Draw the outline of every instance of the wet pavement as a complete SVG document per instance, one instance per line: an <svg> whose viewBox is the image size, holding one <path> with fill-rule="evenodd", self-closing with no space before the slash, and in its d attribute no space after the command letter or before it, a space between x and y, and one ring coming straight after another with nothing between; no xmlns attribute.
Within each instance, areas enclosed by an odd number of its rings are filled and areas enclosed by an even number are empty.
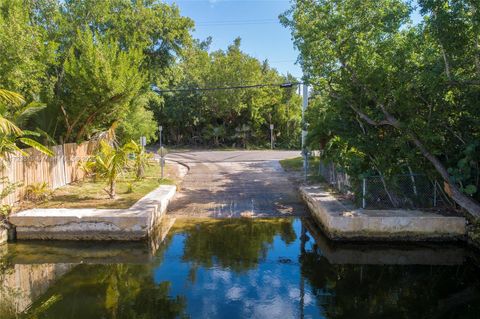
<svg viewBox="0 0 480 319"><path fill-rule="evenodd" d="M295 184L282 169L278 161L282 159L296 157L300 155L298 151L207 151L203 152L186 152L169 154L167 159L182 162L190 167L189 173L184 178L180 190L170 205L168 214L178 216L227 218L232 217L264 217L301 216L306 214L306 209L301 201Z"/></svg>

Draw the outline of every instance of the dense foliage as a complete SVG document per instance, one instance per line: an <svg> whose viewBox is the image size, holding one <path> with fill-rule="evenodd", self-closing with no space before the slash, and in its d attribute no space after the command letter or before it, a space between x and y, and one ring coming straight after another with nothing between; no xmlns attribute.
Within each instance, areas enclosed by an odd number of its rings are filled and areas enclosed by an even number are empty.
<svg viewBox="0 0 480 319"><path fill-rule="evenodd" d="M224 51L220 50L208 54L209 39L204 42L195 42L193 46L187 50L178 68L179 77L175 86L187 90L165 94L165 103L159 110L158 118L167 129L167 137L172 143L236 146L246 147L250 144L257 146L270 146L270 124L274 124L276 144L287 148L298 146L300 139L300 97L295 92L297 87L281 88L279 84L296 82L292 75L282 76L265 61L261 62L241 51L239 37ZM195 91L194 88L218 88L236 86L255 85L257 84L278 84L274 86L244 89L228 90Z"/></svg>
<svg viewBox="0 0 480 319"><path fill-rule="evenodd" d="M408 173L409 171L426 172L445 181L445 189L458 204L476 217L480 217L479 193L480 127L479 97L480 93L480 48L479 44L480 10L478 1L419 0L417 6L422 18L417 24L410 21L413 10L409 1L395 0L303 0L294 2L292 8L281 17L283 23L291 28L295 43L301 53L301 62L307 78L313 85L314 96L309 114L311 145L324 150L326 156L340 163L355 177L370 173L381 174Z"/></svg>
<svg viewBox="0 0 480 319"><path fill-rule="evenodd" d="M0 0L0 86L23 94L28 101L40 100L48 106L25 125L31 128L39 128L48 133L58 141L79 142L90 138L94 135L109 128L115 122L119 121L119 134L126 140L144 135L153 138L157 126L152 111L148 109L149 102L160 98L151 93L151 86L166 82L172 76L170 70L191 40L190 30L194 23L189 19L181 16L177 7L152 0L138 1L116 0L109 1L77 0L58 1Z"/></svg>
<svg viewBox="0 0 480 319"><path fill-rule="evenodd" d="M248 143L267 144L269 140L269 123L276 124L279 144L292 147L298 140L299 113L298 98L291 89L283 90L278 87L252 90L202 93L156 94L152 88L221 86L262 82L282 83L296 79L281 76L269 66L241 52L239 39L226 51L208 53L208 45L192 39L193 20L180 15L178 7L155 0L130 1L126 0L97 1L93 0L0 0L0 87L22 94L27 101L41 101L47 106L23 124L24 128L46 132L57 142L79 142L93 137L118 122L118 136L122 141L137 140L141 136L146 136L149 142L157 139L156 131L159 123L165 126L169 143L231 144L235 142L239 145Z"/></svg>

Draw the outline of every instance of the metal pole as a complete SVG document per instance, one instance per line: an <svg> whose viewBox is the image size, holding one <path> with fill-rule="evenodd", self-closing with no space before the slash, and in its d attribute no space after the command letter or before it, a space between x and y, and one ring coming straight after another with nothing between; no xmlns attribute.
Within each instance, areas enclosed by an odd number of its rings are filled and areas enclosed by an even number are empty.
<svg viewBox="0 0 480 319"><path fill-rule="evenodd" d="M162 134L163 128L161 125L158 127L159 131L159 148L162 148Z"/></svg>
<svg viewBox="0 0 480 319"><path fill-rule="evenodd" d="M366 207L366 178L363 178L362 196L362 208L365 209Z"/></svg>
<svg viewBox="0 0 480 319"><path fill-rule="evenodd" d="M273 151L274 145L273 134L274 126L273 124L270 124L270 128L271 142L271 148Z"/></svg>
<svg viewBox="0 0 480 319"><path fill-rule="evenodd" d="M160 157L161 173L161 178L163 181L164 175L164 167L165 161L164 156L164 152L163 145L160 149L160 153L161 159Z"/></svg>
<svg viewBox="0 0 480 319"><path fill-rule="evenodd" d="M307 133L305 119L305 112L308 106L308 88L307 84L303 84L303 93L302 114L302 129L301 142L302 152L304 159L303 165L304 167L305 177L305 181L307 180L308 162L308 154L306 146L306 141Z"/></svg>
<svg viewBox="0 0 480 319"><path fill-rule="evenodd" d="M302 113L302 139L301 144L303 150L306 146L305 146L307 134L305 119L305 112L308 106L308 86L307 84L303 84L303 94Z"/></svg>

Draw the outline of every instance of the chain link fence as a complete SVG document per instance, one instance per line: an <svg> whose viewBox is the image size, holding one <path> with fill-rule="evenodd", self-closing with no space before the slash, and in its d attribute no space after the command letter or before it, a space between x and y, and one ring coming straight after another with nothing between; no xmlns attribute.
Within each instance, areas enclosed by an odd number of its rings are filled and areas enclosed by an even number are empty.
<svg viewBox="0 0 480 319"><path fill-rule="evenodd" d="M418 174L405 174L407 175L379 176L370 176L363 179L361 188L362 208L376 209L403 208L410 209L421 208L430 208L438 205L440 195L438 191L437 183L434 181L432 182L426 175Z"/></svg>
<svg viewBox="0 0 480 319"><path fill-rule="evenodd" d="M429 208L448 205L448 199L440 185L435 181L430 180L425 174L411 174L387 176L371 176L355 181L339 166L333 163L327 163L320 161L318 165L318 174L329 185L344 194L349 195L354 198L358 206L367 209L412 209Z"/></svg>
<svg viewBox="0 0 480 319"><path fill-rule="evenodd" d="M347 194L353 194L354 192L352 186L351 179L348 175L342 168L338 166L333 163L325 163L320 161L318 169L318 174L323 177L323 178L328 184L336 189L342 193Z"/></svg>

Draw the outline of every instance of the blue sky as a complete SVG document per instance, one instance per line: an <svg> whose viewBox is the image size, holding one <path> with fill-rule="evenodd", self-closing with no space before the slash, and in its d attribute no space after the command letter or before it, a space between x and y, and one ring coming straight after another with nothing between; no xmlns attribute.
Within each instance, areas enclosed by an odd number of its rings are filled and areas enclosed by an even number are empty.
<svg viewBox="0 0 480 319"><path fill-rule="evenodd" d="M166 3L176 3L179 7L183 16L187 16L193 19L196 25L193 36L202 40L212 35L212 50L225 49L231 44L236 37L242 37L242 50L252 56L261 60L268 59L271 65L284 74L288 72L299 78L303 75L300 66L295 64L298 54L294 49L289 29L284 28L278 21L278 16L290 7L290 1L284 0L167 0Z"/></svg>
<svg viewBox="0 0 480 319"><path fill-rule="evenodd" d="M288 72L301 79L302 74L301 68L296 62L299 53L294 48L289 29L285 28L279 23L278 16L290 8L290 0L166 0L167 3L175 3L179 6L182 15L192 18L195 22L194 37L203 40L212 35L213 41L210 50L226 49L236 37L241 37L243 51L260 60L268 59L271 65L284 74ZM414 23L418 23L420 19L419 12L414 12L412 16Z"/></svg>

